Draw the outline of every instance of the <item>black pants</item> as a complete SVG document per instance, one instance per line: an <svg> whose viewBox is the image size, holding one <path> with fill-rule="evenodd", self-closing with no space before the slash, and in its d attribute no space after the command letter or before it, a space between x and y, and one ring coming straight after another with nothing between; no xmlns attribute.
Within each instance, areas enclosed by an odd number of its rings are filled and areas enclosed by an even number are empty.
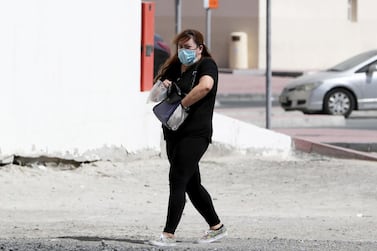
<svg viewBox="0 0 377 251"><path fill-rule="evenodd" d="M211 197L205 188L201 185L201 181L199 169L199 161L207 149L209 144L208 139L199 137L193 138L187 137L177 140L167 140L166 145L168 158L170 163L169 181L170 191L168 206L167 220L165 225L164 232L170 233L174 234L182 215L186 200L185 194L187 193L193 205L204 218L209 225L212 226L219 224L220 222L213 205Z"/></svg>

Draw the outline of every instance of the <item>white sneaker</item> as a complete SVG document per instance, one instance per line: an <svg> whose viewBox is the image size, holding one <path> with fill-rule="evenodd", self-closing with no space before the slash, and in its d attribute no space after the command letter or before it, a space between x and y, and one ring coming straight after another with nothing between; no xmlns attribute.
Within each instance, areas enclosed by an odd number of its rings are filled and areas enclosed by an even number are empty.
<svg viewBox="0 0 377 251"><path fill-rule="evenodd" d="M223 238L228 235L227 230L223 224L219 229L215 230L211 230L211 229L206 231L204 235L198 240L197 239L197 243L210 243L218 240L222 238Z"/></svg>
<svg viewBox="0 0 377 251"><path fill-rule="evenodd" d="M176 239L173 237L167 237L162 234L161 234L160 238L156 240L151 240L150 239L149 244L156 246L168 246L166 247L172 246L176 246L177 244Z"/></svg>

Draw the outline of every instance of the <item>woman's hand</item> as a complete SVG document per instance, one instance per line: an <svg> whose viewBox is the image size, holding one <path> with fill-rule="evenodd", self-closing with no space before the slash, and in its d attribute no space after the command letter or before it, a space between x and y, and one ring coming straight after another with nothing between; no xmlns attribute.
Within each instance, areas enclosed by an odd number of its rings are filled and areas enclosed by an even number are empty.
<svg viewBox="0 0 377 251"><path fill-rule="evenodd" d="M172 83L173 82L167 79L166 78L163 82L163 83L166 88L170 88L168 87L171 86Z"/></svg>

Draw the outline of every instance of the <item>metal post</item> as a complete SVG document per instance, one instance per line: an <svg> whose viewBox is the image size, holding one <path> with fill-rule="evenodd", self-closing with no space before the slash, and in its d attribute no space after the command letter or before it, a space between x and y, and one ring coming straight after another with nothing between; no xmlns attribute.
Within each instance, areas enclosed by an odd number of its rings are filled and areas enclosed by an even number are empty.
<svg viewBox="0 0 377 251"><path fill-rule="evenodd" d="M272 103L271 96L271 74L272 76L271 69L271 0L265 0L267 1L266 12L266 128L269 129L271 128L271 101Z"/></svg>
<svg viewBox="0 0 377 251"><path fill-rule="evenodd" d="M211 10L210 8L206 8L206 45L209 50L210 50L211 46Z"/></svg>
<svg viewBox="0 0 377 251"><path fill-rule="evenodd" d="M175 13L175 33L177 34L181 32L181 0L176 0L175 3L176 10Z"/></svg>

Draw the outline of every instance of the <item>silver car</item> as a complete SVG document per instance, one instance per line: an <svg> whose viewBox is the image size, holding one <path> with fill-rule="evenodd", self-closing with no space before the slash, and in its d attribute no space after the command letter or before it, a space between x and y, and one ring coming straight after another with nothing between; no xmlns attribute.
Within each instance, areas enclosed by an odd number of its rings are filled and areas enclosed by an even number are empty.
<svg viewBox="0 0 377 251"><path fill-rule="evenodd" d="M327 70L301 76L295 79L286 86L279 97L279 103L286 111L295 110L299 110L306 114L324 113L324 114L349 116L353 110L372 110L377 109L377 49L359 54Z"/></svg>

